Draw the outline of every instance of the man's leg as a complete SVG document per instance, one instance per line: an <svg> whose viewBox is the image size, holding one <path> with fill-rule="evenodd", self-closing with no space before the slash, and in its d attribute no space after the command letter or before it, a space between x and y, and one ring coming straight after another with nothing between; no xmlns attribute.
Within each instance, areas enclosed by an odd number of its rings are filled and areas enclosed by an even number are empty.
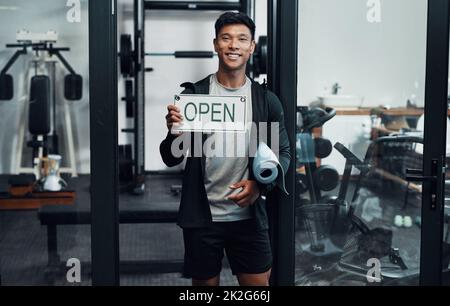
<svg viewBox="0 0 450 306"><path fill-rule="evenodd" d="M256 286L265 287L269 286L269 282L271 274L271 270L268 271L268 272L260 274L238 274L237 276L240 286Z"/></svg>
<svg viewBox="0 0 450 306"><path fill-rule="evenodd" d="M271 275L272 259L272 254L268 230L262 230L258 228L255 220L250 220L235 222L228 225L226 250L231 269L238 279L240 286L269 286L269 280Z"/></svg>
<svg viewBox="0 0 450 306"><path fill-rule="evenodd" d="M192 286L219 286L220 280L220 274L222 267L222 261L224 253L224 243L223 234L219 224L217 225L213 224L211 227L195 229L183 229L185 248L184 273L185 277L192 278Z"/></svg>
<svg viewBox="0 0 450 306"><path fill-rule="evenodd" d="M220 275L213 278L206 280L197 280L193 279L192 281L192 285L195 287L215 287L220 285Z"/></svg>

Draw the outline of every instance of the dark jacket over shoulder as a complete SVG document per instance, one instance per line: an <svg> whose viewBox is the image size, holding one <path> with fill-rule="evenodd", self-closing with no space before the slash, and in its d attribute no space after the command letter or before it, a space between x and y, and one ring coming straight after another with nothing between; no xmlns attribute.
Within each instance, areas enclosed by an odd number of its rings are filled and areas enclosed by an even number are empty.
<svg viewBox="0 0 450 306"><path fill-rule="evenodd" d="M206 159L202 153L202 157L194 157L194 154L188 153L186 165L184 172L182 195L178 219L178 225L183 228L197 228L209 226L212 222L210 207L205 188L204 178ZM282 106L277 96L256 82L252 81L252 95L253 121L258 128L260 122L267 122L270 130L270 123L279 123L279 160L285 174L287 172L291 158L290 145L284 122L284 115ZM176 157L172 154L172 144L178 138L169 132L166 138L160 145L160 153L165 164L169 167L173 167L181 164L186 156ZM268 222L265 202L260 196L254 205L251 206L252 213L260 229L268 229ZM190 83L181 84L185 89L181 94L209 94L210 76L194 84ZM271 185L259 185L262 196L277 187L275 183ZM196 141L200 140L202 145L205 140L205 136L195 137L194 133L190 133L191 141L191 146ZM252 168L254 157L249 157L249 164L250 180L255 180ZM271 142L269 129L268 136L269 147ZM251 135L257 137L257 143L259 143L259 133L256 135ZM181 148L186 151L187 148Z"/></svg>

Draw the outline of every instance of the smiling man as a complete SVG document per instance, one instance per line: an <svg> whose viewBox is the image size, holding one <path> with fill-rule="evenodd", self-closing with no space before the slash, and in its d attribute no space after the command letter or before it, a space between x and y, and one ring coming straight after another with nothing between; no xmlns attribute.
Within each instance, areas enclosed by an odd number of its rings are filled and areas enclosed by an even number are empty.
<svg viewBox="0 0 450 306"><path fill-rule="evenodd" d="M256 125L257 131L248 128L246 133L216 133L209 136L208 141L213 137L213 145L226 147L226 154L219 156L193 156L191 148L181 148L189 153L184 173L182 196L178 223L183 229L185 248L185 276L193 279L193 285L204 286L219 286L223 255L225 251L233 273L237 276L240 286L268 286L272 265L272 255L268 232L268 219L263 196L277 185L261 185L255 180L252 170L253 159L249 144L254 140L259 144L260 124L277 125L279 160L286 174L291 158L288 137L284 126L283 111L280 101L274 94L258 83L251 80L246 76L247 63L255 50L255 24L249 17L241 13L226 12L215 23L216 37L213 45L219 57L219 68L217 72L194 84L185 82L183 94L202 94L247 96L247 126ZM181 164L186 156L179 157L172 151L178 135L171 134L171 130L174 125L181 123L183 119L179 109L173 105L169 105L166 120L169 132L165 140L161 143L160 150L164 162L169 168ZM194 135L183 134L183 137L194 138ZM200 137L204 144L206 137Z"/></svg>

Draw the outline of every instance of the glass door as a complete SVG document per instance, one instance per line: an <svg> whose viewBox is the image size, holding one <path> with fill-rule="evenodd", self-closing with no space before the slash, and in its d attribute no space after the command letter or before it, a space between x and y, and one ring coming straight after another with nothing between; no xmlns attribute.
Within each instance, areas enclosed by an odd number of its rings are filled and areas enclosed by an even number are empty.
<svg viewBox="0 0 450 306"><path fill-rule="evenodd" d="M450 152L450 104L450 73L447 86L448 88L448 95L447 93L448 101L448 110L446 124L446 149L445 168L446 166L444 189L444 207L443 211L442 234L442 284L447 286L450 285L450 276L449 272L450 264L450 182L449 178ZM421 121L421 125L423 124Z"/></svg>
<svg viewBox="0 0 450 306"><path fill-rule="evenodd" d="M300 0L298 8L298 88L296 132L295 197L295 284L300 286L343 285L404 285L437 284L440 279L440 269L432 258L441 253L442 211L442 170L444 166L445 121L448 66L448 1L366 1Z"/></svg>
<svg viewBox="0 0 450 306"><path fill-rule="evenodd" d="M17 1L3 0L0 7L0 122L1 131L0 136L2 146L0 156L0 263L1 285L92 285L86 263L91 262L91 228L87 222L83 222L82 214L89 209L91 203L89 193L91 160L90 155L89 127L90 103L89 86L90 82L89 67L89 14L88 1L43 0L39 1L21 0ZM70 220L64 220L64 213L72 214Z"/></svg>
<svg viewBox="0 0 450 306"><path fill-rule="evenodd" d="M444 212L442 228L443 232L442 247L442 284L447 286L450 285L450 277L449 273L450 263L450 191L449 168L450 146L450 127L449 116L447 116L446 141L446 157L445 162L446 170L445 174L444 193ZM450 90L448 95L450 98ZM448 114L450 116L450 108ZM450 83L450 77L449 80Z"/></svg>
<svg viewBox="0 0 450 306"><path fill-rule="evenodd" d="M113 284L115 268L114 243L114 193L116 138L114 123L107 115L113 113L117 95L117 80L112 77L116 61L115 44L106 33L113 28L115 7L115 1L62 0L20 1L2 0L0 7L0 138L2 145L0 152L0 285L72 285ZM100 28L101 32L93 31Z"/></svg>

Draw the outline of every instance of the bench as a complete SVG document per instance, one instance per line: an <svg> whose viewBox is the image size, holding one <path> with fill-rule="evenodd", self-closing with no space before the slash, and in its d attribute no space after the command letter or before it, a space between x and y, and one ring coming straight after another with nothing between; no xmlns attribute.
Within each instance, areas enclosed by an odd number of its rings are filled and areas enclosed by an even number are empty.
<svg viewBox="0 0 450 306"><path fill-rule="evenodd" d="M170 186L179 182L179 177L161 176L148 178L146 182L148 192L144 195L139 197L126 194L120 195L119 206L119 220L120 224L165 224L176 223L180 197L175 196L171 193ZM46 274L53 275L65 266L61 261L58 253L57 232L58 226L71 225L87 225L91 224L90 200L89 188L82 188L79 180L75 185L79 185L77 189L77 197L75 205L50 205L41 207L38 211L38 217L40 224L47 227L47 235L48 265ZM122 271L130 272L134 271L156 273L175 273L182 272L183 266L183 260L167 260L163 261L149 260L144 261L121 261L120 266ZM88 185L90 180L82 177L80 181Z"/></svg>

